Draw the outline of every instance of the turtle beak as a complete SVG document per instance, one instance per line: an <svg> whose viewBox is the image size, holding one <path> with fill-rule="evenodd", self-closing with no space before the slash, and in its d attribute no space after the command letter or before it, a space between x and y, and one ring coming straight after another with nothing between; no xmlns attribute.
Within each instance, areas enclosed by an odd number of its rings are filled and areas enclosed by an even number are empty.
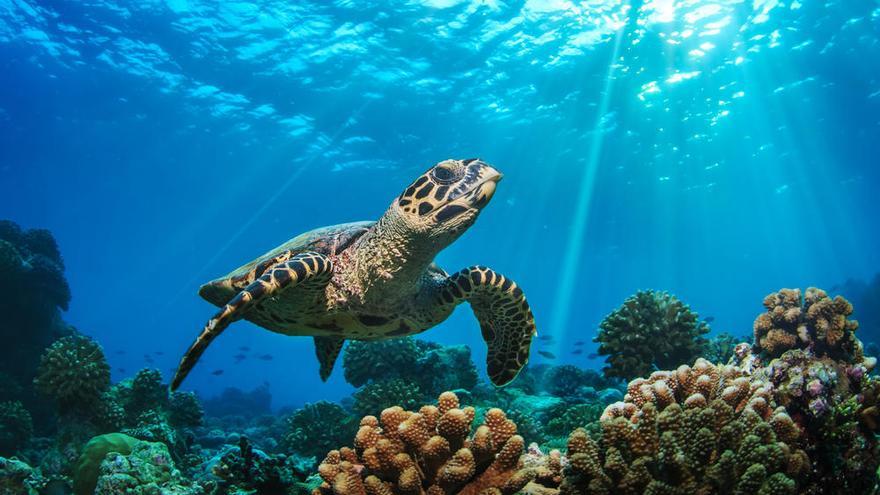
<svg viewBox="0 0 880 495"><path fill-rule="evenodd" d="M486 165L481 172L483 179L481 183L475 189L473 198L473 206L476 208L483 208L492 198L496 190L498 182L503 178L503 175L491 166Z"/></svg>

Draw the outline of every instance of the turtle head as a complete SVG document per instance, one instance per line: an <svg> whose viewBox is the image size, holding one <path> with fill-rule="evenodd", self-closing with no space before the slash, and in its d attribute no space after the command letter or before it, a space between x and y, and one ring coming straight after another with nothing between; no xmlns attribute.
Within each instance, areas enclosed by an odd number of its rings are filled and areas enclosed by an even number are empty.
<svg viewBox="0 0 880 495"><path fill-rule="evenodd" d="M425 234L438 242L451 242L472 225L481 211L490 201L502 176L497 170L479 159L454 160L450 159L438 163L415 180L397 199L392 207L412 231Z"/></svg>

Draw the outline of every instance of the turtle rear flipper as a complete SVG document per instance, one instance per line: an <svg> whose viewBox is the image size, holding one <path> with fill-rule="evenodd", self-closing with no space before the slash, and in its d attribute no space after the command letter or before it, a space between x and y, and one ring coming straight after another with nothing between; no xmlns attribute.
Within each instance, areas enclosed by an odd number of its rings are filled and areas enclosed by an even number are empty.
<svg viewBox="0 0 880 495"><path fill-rule="evenodd" d="M505 385L514 379L528 361L531 341L536 332L536 328L533 315L522 291L515 282L488 268L475 266L463 270L448 277L440 292L441 304L448 305L468 300L481 326L482 335L488 346L487 363L487 372L492 382L497 386Z"/></svg>
<svg viewBox="0 0 880 495"><path fill-rule="evenodd" d="M320 377L322 381L327 381L333 369L336 360L342 349L345 340L341 338L317 336L314 339L316 354L320 364Z"/></svg>
<svg viewBox="0 0 880 495"><path fill-rule="evenodd" d="M260 301L276 295L283 290L291 290L295 287L299 289L316 289L325 287L332 276L332 263L326 256L313 252L295 254L288 259L265 269L262 275L244 288L223 306L219 312L207 322L203 330L184 355L171 384L171 389L176 390L194 366L209 344L233 322L242 318L248 310Z"/></svg>

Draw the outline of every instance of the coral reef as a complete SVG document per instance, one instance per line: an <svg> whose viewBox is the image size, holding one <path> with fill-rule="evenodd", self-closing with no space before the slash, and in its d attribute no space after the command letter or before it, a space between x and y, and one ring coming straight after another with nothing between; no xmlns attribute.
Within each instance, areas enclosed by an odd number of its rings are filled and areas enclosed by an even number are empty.
<svg viewBox="0 0 880 495"><path fill-rule="evenodd" d="M78 335L72 335L58 340L50 346L42 356L34 383L38 390L55 401L60 409L65 412L78 412L92 408L97 404L110 385L110 377L109 366L100 345L89 337Z"/></svg>
<svg viewBox="0 0 880 495"><path fill-rule="evenodd" d="M443 346L435 343L407 338L371 342L357 341L350 342L345 349L343 360L344 376L349 383L356 387L362 387L372 382L388 381L396 379L403 379L414 382L424 395L419 401L438 394L445 390L473 388L477 383L478 374L471 357L471 350L467 345Z"/></svg>
<svg viewBox="0 0 880 495"><path fill-rule="evenodd" d="M263 384L247 392L234 387L225 388L218 396L204 400L203 405L205 413L212 416L255 416L271 414L271 404L272 398L268 384Z"/></svg>
<svg viewBox="0 0 880 495"><path fill-rule="evenodd" d="M33 433L33 425L32 418L30 414L19 401L9 401L0 403L0 455L6 456L14 454L24 448L31 437Z"/></svg>
<svg viewBox="0 0 880 495"><path fill-rule="evenodd" d="M312 404L308 404L294 412L287 420L288 429L282 442L286 451L310 457L314 457L318 460L330 450L352 438L357 430L357 420L338 405L327 401L323 401Z"/></svg>
<svg viewBox="0 0 880 495"><path fill-rule="evenodd" d="M524 439L516 434L517 428L499 408L486 412L483 424L470 435L475 412L471 407L461 408L456 394L446 392L440 396L436 406L424 406L417 412L410 412L398 407L386 408L378 419L374 416L365 416L354 440L354 449L346 447L331 451L320 465L319 472L324 482L314 494L356 495L371 493L396 494L411 493L476 495L486 493L515 493L526 486L535 476L534 472L523 467L520 459L524 449Z"/></svg>
<svg viewBox="0 0 880 495"><path fill-rule="evenodd" d="M701 356L705 359L716 364L721 363L727 363L733 356L736 345L745 339L739 339L726 332L722 332L709 338Z"/></svg>
<svg viewBox="0 0 880 495"><path fill-rule="evenodd" d="M823 290L811 287L806 290L802 298L800 289L783 289L766 297L763 303L767 311L756 318L754 325L754 350L767 357L778 357L788 349L808 349L818 357L830 356L836 359L845 359L851 362L859 362L863 358L861 345L854 334L858 327L858 322L847 318L853 311L853 307L847 300L840 296L831 299Z"/></svg>
<svg viewBox="0 0 880 495"><path fill-rule="evenodd" d="M206 495L206 490L199 484L186 480L177 469L165 445L161 443L138 441L131 448L129 453L110 451L101 462L94 490L94 495L116 495L120 494L135 495ZM77 495L85 495L93 492L77 492Z"/></svg>
<svg viewBox="0 0 880 495"><path fill-rule="evenodd" d="M351 341L345 348L342 361L345 380L355 387L361 387L369 382L403 377L415 368L416 364L422 353L412 337L371 342L365 341Z"/></svg>
<svg viewBox="0 0 880 495"><path fill-rule="evenodd" d="M594 340L599 343L599 355L607 356L607 365L603 369L605 376L629 379L648 374L656 369L666 369L691 361L700 355L707 342L703 335L709 332L709 327L687 305L668 293L647 290L637 292L610 314L600 323L598 333Z"/></svg>
<svg viewBox="0 0 880 495"><path fill-rule="evenodd" d="M178 392L170 393L167 404L168 420L171 425L178 428L189 428L201 426L204 420L204 410L197 396L192 392Z"/></svg>
<svg viewBox="0 0 880 495"><path fill-rule="evenodd" d="M26 463L15 458L8 459L4 457L0 457L0 495L39 495L46 484L46 480L40 475L39 471L33 468Z"/></svg>
<svg viewBox="0 0 880 495"><path fill-rule="evenodd" d="M33 379L36 374L40 355L51 343L62 337L75 334L76 330L62 320L61 311L67 309L71 297L69 287L64 275L64 264L54 239L47 230L24 230L11 221L0 220L0 312L3 316L0 325L0 339L13 345L14 352L6 352L0 360L0 401L20 401L31 413L35 429L39 431L48 431L54 423L54 410L49 399L33 392Z"/></svg>
<svg viewBox="0 0 880 495"><path fill-rule="evenodd" d="M211 468L213 475L221 480L219 488L222 493L252 493L256 495L263 495L306 494L310 491L304 481L305 475L283 455L268 455L260 450L254 449L246 437L241 437L237 447L227 450Z"/></svg>
<svg viewBox="0 0 880 495"><path fill-rule="evenodd" d="M139 441L132 437L118 433L95 436L84 447L76 466L74 478L74 490L77 495L90 495L94 493L100 471L101 465L107 454L114 452L124 455L130 454L133 448Z"/></svg>
<svg viewBox="0 0 880 495"><path fill-rule="evenodd" d="M608 406L601 419L602 438L597 443L581 428L569 437L567 453L568 463L560 489L560 494L605 493L695 493L744 494L753 492L771 494L793 494L809 474L809 457L799 446L802 441L800 430L785 410L772 408L770 387L752 383L744 373L732 366L717 366L698 358L693 367L683 366L672 372L655 372L647 379L637 379L630 383L625 401Z"/></svg>
<svg viewBox="0 0 880 495"><path fill-rule="evenodd" d="M424 395L416 383L399 378L371 382L353 394L354 400L353 410L360 415L377 414L385 408L396 405L407 408L415 408L422 400Z"/></svg>

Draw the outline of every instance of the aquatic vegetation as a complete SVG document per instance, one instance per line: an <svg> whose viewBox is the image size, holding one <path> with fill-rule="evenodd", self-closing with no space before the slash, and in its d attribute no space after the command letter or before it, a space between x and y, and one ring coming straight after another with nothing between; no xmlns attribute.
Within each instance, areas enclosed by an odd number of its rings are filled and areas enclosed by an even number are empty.
<svg viewBox="0 0 880 495"><path fill-rule="evenodd" d="M707 342L703 335L709 332L709 325L677 298L665 292L644 290L630 297L600 323L598 333L594 340L599 343L599 355L607 356L607 365L603 369L605 376L629 379L646 375L657 369L667 369L693 360L703 352Z"/></svg>
<svg viewBox="0 0 880 495"><path fill-rule="evenodd" d="M13 455L24 447L30 439L33 433L33 425L32 418L30 414L19 401L9 401L5 402L0 402L0 456L6 456Z"/></svg>
<svg viewBox="0 0 880 495"><path fill-rule="evenodd" d="M418 412L409 412L398 406L385 409L379 417L365 416L360 423L360 429L354 439L354 449L346 447L329 452L319 467L319 474L324 481L315 494L354 495L372 493L400 494L409 493L455 493L465 495L488 493L514 493L526 486L535 477L532 472L523 468L519 460L524 450L524 439L516 434L518 428L499 408L486 412L483 424L471 433L475 412L472 407L461 408L456 394L448 392L440 395L436 405L423 406Z"/></svg>
<svg viewBox="0 0 880 495"><path fill-rule="evenodd" d="M58 340L49 347L41 358L37 376L33 382L40 392L56 401L60 411L67 413L76 411L81 412L94 408L110 385L110 375L109 368L101 346L91 338L80 335L73 335Z"/></svg>
<svg viewBox="0 0 880 495"><path fill-rule="evenodd" d="M402 379L397 378L383 381L371 382L354 393L354 401L353 410L358 414L363 415L376 414L386 408L395 405L401 405L401 407L413 408L423 401L424 395L416 383Z"/></svg>
<svg viewBox="0 0 880 495"><path fill-rule="evenodd" d="M357 430L357 420L338 405L327 401L322 401L312 404L308 404L297 410L287 418L287 425L288 429L283 439L282 444L286 451L316 458L316 462L330 450L352 438Z"/></svg>

